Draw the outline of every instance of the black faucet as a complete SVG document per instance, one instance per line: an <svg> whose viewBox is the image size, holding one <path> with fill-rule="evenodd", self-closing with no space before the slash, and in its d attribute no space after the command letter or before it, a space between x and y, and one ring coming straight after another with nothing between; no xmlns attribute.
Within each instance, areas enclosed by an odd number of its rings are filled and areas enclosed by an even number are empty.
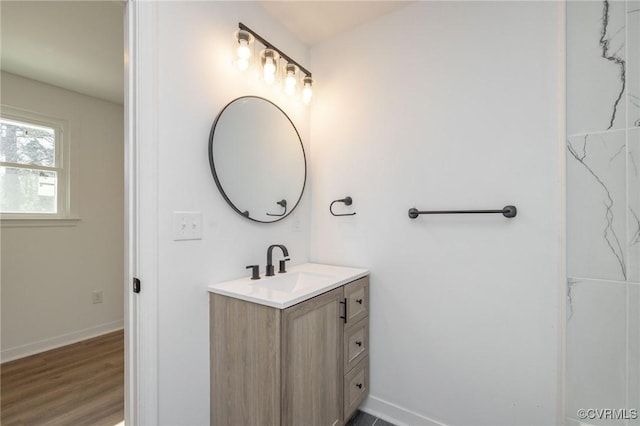
<svg viewBox="0 0 640 426"><path fill-rule="evenodd" d="M289 254L287 248L281 244L276 244L268 247L267 255L266 276L274 276L274 267L272 263L272 252L275 247L277 247L281 249L285 257L286 258L280 261L280 266L279 273L286 272L285 267L285 262L291 260L288 258Z"/></svg>

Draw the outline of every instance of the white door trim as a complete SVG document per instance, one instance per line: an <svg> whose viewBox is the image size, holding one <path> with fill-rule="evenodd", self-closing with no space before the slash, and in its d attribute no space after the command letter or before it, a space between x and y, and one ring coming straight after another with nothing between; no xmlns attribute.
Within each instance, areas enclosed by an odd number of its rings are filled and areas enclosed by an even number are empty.
<svg viewBox="0 0 640 426"><path fill-rule="evenodd" d="M125 424L130 425L138 424L138 381L136 375L136 367L138 350L137 313L137 298L133 294L130 284L137 273L136 202L136 174L135 161L136 157L135 120L132 113L134 105L133 76L133 67L130 60L125 62L124 90L125 140L124 164L125 200L125 241L124 302L125 358L125 402ZM134 45L133 38L135 26L135 7L131 1L126 1L124 19L124 58L132 58Z"/></svg>
<svg viewBox="0 0 640 426"><path fill-rule="evenodd" d="M155 1L125 0L125 176L126 228L125 339L125 421L127 425L158 425L158 418L158 225L157 150L156 53L155 46L156 8ZM141 293L135 293L131 290L134 276L141 280Z"/></svg>

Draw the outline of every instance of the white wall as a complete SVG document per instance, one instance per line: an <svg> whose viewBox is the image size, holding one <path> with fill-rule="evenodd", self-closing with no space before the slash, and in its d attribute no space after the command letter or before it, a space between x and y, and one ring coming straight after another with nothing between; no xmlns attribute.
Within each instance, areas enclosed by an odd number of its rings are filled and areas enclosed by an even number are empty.
<svg viewBox="0 0 640 426"><path fill-rule="evenodd" d="M311 261L365 267L371 269L371 390L366 410L399 424L504 425L555 425L558 396L558 326L563 252L561 226L561 166L563 159L563 5L559 2L418 2L311 49L311 68L318 83L312 107L311 128L312 216ZM514 203L519 215L511 220L498 215L407 217L407 209L493 209ZM353 198L354 217L335 218L326 211L330 201L349 195Z"/></svg>
<svg viewBox="0 0 640 426"><path fill-rule="evenodd" d="M68 121L71 141L71 164L74 188L72 193L78 204L80 220L75 226L2 228L1 244L2 340L2 361L23 356L120 328L123 324L124 213L123 152L123 110L122 106L3 72L1 76L2 104ZM92 305L92 292L96 290L102 290L104 303Z"/></svg>
<svg viewBox="0 0 640 426"><path fill-rule="evenodd" d="M212 177L207 156L209 131L217 114L231 100L244 95L256 95L266 97L283 108L298 128L306 149L309 141L307 108L293 103L280 94L266 89L263 83L234 69L231 64L231 37L240 20L305 65L308 58L308 49L288 33L254 2L157 2L157 58L159 178L159 283L159 423L164 424L203 425L209 423L209 318L207 285L247 275L246 265L259 263L263 273L266 262L266 251L269 244L282 243L288 247L292 265L308 261L309 243L309 204L307 191L295 213L301 221L301 231L293 232L293 216L269 225L252 222L240 216L231 209L220 194ZM203 212L203 240L173 242L172 237L172 212L182 210Z"/></svg>

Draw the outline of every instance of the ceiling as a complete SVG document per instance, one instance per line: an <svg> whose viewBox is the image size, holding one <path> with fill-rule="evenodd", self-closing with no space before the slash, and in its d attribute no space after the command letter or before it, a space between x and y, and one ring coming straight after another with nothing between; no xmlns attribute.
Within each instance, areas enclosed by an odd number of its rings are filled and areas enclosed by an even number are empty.
<svg viewBox="0 0 640 426"><path fill-rule="evenodd" d="M1 39L0 60L1 70L95 97L122 104L124 91L123 14L123 2L118 0L48 1L0 1L0 33ZM309 46L319 43L406 5L410 2L406 0L382 1L301 1L259 1L263 8L293 34Z"/></svg>
<svg viewBox="0 0 640 426"><path fill-rule="evenodd" d="M0 1L1 20L0 24L1 46L0 62L2 70L88 95L122 104L123 100L124 68L123 31L124 12L123 3L116 1Z"/></svg>
<svg viewBox="0 0 640 426"><path fill-rule="evenodd" d="M405 6L411 2L407 0L379 1L368 1L364 0L356 1L306 1L259 1L264 9L292 33L309 46L314 45Z"/></svg>

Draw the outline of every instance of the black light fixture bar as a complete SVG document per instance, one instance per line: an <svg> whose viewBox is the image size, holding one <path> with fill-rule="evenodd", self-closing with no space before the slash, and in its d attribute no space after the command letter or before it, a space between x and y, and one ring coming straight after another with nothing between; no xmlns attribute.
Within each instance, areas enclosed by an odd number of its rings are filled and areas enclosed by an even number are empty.
<svg viewBox="0 0 640 426"><path fill-rule="evenodd" d="M262 44L267 48L272 49L278 52L282 58L284 58L288 62L294 64L308 77L312 77L312 73L302 66L297 62L291 58L282 51L245 25L241 21L238 25L239 29L246 31L250 33Z"/></svg>

